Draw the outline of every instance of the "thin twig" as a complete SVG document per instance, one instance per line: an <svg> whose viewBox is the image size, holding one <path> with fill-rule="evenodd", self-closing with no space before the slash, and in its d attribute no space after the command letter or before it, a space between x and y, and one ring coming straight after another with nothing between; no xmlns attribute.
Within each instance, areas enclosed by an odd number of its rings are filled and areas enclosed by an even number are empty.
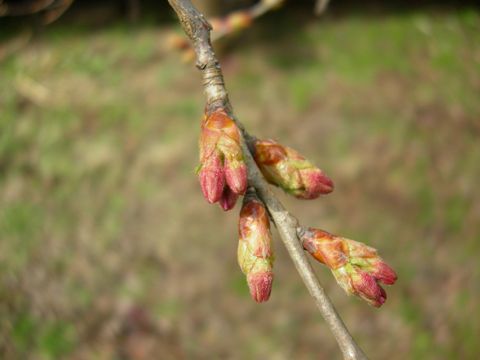
<svg viewBox="0 0 480 360"><path fill-rule="evenodd" d="M241 11L250 15L252 21L264 15L273 9L281 6L284 0L262 0L251 7ZM214 42L228 35L236 29L233 28L229 28L225 29L214 29L211 35L211 41Z"/></svg>
<svg viewBox="0 0 480 360"><path fill-rule="evenodd" d="M211 27L200 12L194 7L189 0L168 0L177 14L184 30L192 42L197 57L196 66L202 71L204 91L207 99L206 112L210 112L218 108L225 108L236 121L243 134L242 143L245 159L248 169L248 180L250 185L255 187L258 194L267 207L277 228L283 242L296 268L338 343L345 359L354 360L362 360L367 358L350 334L319 282L306 256L297 236L297 230L299 226L298 220L288 212L270 190L263 176L257 166L246 142L253 138L245 130L241 123L234 116L225 86L221 69L210 42L210 33Z"/></svg>

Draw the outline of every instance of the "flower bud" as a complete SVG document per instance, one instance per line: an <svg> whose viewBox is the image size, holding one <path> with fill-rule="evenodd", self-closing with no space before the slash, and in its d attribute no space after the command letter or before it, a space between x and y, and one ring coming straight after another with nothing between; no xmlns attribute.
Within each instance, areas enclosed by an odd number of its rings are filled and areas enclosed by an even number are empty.
<svg viewBox="0 0 480 360"><path fill-rule="evenodd" d="M338 283L347 293L356 295L367 301L371 305L379 307L385 302L387 297L385 291L378 283L382 283L388 285L394 284L397 279L397 275L378 255L375 249L362 243L336 236L322 230L311 228L302 232L300 237L304 248L316 259L330 268Z"/></svg>
<svg viewBox="0 0 480 360"><path fill-rule="evenodd" d="M206 158L203 164L199 174L202 191L205 197L209 203L214 203L220 200L223 193L225 180L224 177L224 169L222 163L220 154L218 151L214 150L210 156Z"/></svg>
<svg viewBox="0 0 480 360"><path fill-rule="evenodd" d="M239 225L239 242L237 255L239 264L242 271L246 275L251 297L257 302L263 302L269 299L271 291L273 279L273 254L271 242L271 237L269 221L267 212L262 202L253 194L249 194L245 197L240 214Z"/></svg>
<svg viewBox="0 0 480 360"><path fill-rule="evenodd" d="M231 159L225 158L225 172L226 182L229 188L236 194L244 194L247 184L247 170L246 165L243 160Z"/></svg>
<svg viewBox="0 0 480 360"><path fill-rule="evenodd" d="M256 140L255 145L255 160L266 180L272 184L280 187L285 191L301 199L314 199L323 194L327 194L333 191L334 186L332 180L310 162L297 152L272 140Z"/></svg>
<svg viewBox="0 0 480 360"><path fill-rule="evenodd" d="M273 273L268 271L263 272L259 272L253 273L247 275L247 281L249 289L252 299L258 303L265 302L269 299L271 292L273 280Z"/></svg>
<svg viewBox="0 0 480 360"><path fill-rule="evenodd" d="M222 195L219 201L220 207L225 211L231 210L235 205L239 195L235 194L229 187L225 187Z"/></svg>
<svg viewBox="0 0 480 360"><path fill-rule="evenodd" d="M202 192L209 203L214 203L219 201L223 198L221 205L223 209L231 209L235 203L232 199L244 194L247 186L247 171L240 143L240 132L234 121L229 117L223 109L218 109L213 112L204 118L201 129L201 134L199 143L200 153L200 166L199 175ZM231 193L237 195L236 197L232 196Z"/></svg>

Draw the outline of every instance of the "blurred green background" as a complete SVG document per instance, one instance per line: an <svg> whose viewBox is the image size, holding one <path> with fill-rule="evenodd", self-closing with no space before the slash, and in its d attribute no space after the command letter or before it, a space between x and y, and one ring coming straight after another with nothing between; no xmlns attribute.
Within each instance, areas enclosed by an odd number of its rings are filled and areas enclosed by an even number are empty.
<svg viewBox="0 0 480 360"><path fill-rule="evenodd" d="M252 301L236 259L238 206L228 214L204 201L194 171L198 159L197 138L204 105L199 72L168 47L169 33L182 32L166 4L144 8L140 20L132 24L93 2L76 5L58 21L29 35L26 19L0 18L0 354L3 359L341 359L336 343L301 282L275 231L276 276L270 302L259 305ZM374 246L399 275L397 284L387 289L388 301L378 310L355 298L347 297L321 265L313 264L320 279L356 339L371 359L478 359L480 352L479 261L480 239L480 15L478 9L464 2L442 2L433 7L412 1L407 6L370 2L362 7L354 2L334 1L323 18L313 17L311 2L288 2L224 44L222 63L235 112L253 135L276 139L303 152L335 180L335 192L314 202L294 200L277 191L282 201L306 225L319 227Z"/></svg>

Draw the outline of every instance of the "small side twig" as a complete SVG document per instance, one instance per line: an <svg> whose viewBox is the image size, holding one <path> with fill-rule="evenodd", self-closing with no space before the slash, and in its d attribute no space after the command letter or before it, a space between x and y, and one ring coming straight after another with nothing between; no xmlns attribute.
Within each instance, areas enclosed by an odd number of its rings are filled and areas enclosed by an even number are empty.
<svg viewBox="0 0 480 360"><path fill-rule="evenodd" d="M343 354L344 359L355 360L368 359L354 340L323 289L306 257L297 235L297 230L300 226L298 220L286 210L280 202L270 190L263 176L260 172L246 143L254 138L248 134L240 122L234 116L225 86L220 65L211 45L210 36L211 27L202 14L193 6L189 0L169 0L170 4L177 14L184 30L192 42L197 57L196 66L202 72L204 91L207 99L206 112L212 111L218 108L226 109L235 120L243 135L242 146L248 170L248 179L249 185L254 187L267 208L272 217L284 244L296 268L320 311L330 328Z"/></svg>
<svg viewBox="0 0 480 360"><path fill-rule="evenodd" d="M264 15L273 9L280 7L284 2L284 0L262 0L251 7L247 9L240 11L241 12L249 15L251 22L258 18ZM235 29L230 27L231 28L225 28L215 29L211 35L211 41L214 42L230 34ZM218 21L220 19L211 19L214 21Z"/></svg>

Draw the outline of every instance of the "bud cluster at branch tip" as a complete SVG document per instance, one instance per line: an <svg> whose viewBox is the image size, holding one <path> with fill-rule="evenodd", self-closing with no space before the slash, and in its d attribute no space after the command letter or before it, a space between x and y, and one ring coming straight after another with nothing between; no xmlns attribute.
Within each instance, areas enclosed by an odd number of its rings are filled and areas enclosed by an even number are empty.
<svg viewBox="0 0 480 360"><path fill-rule="evenodd" d="M376 250L362 243L356 241L343 238L318 229L309 228L300 230L299 235L304 248L317 260L330 268L340 286L349 294L353 294L359 296L373 306L380 307L386 300L387 296L385 290L378 284L380 282L386 285L393 285L397 279L395 271L384 262L377 254Z"/></svg>
<svg viewBox="0 0 480 360"><path fill-rule="evenodd" d="M224 109L218 109L208 114L206 114L202 122L200 139L199 143L200 153L200 161L199 178L203 194L209 203L214 203L219 202L220 206L225 210L229 210L233 208L239 195L244 195L247 185L247 170L240 142L240 132L234 121L228 116Z"/></svg>
<svg viewBox="0 0 480 360"><path fill-rule="evenodd" d="M296 151L288 147L282 145L272 140L256 140L254 144L254 155L257 165L268 182L281 188L288 193L300 199L314 199L323 194L327 194L333 191L334 186L333 181L318 168Z"/></svg>
<svg viewBox="0 0 480 360"><path fill-rule="evenodd" d="M273 254L269 220L267 211L264 205L257 197L252 187L245 196L240 214L239 223L239 241L237 254L239 266L246 277L251 296L258 303L267 301L269 299L272 287L273 275L272 271L274 259Z"/></svg>

